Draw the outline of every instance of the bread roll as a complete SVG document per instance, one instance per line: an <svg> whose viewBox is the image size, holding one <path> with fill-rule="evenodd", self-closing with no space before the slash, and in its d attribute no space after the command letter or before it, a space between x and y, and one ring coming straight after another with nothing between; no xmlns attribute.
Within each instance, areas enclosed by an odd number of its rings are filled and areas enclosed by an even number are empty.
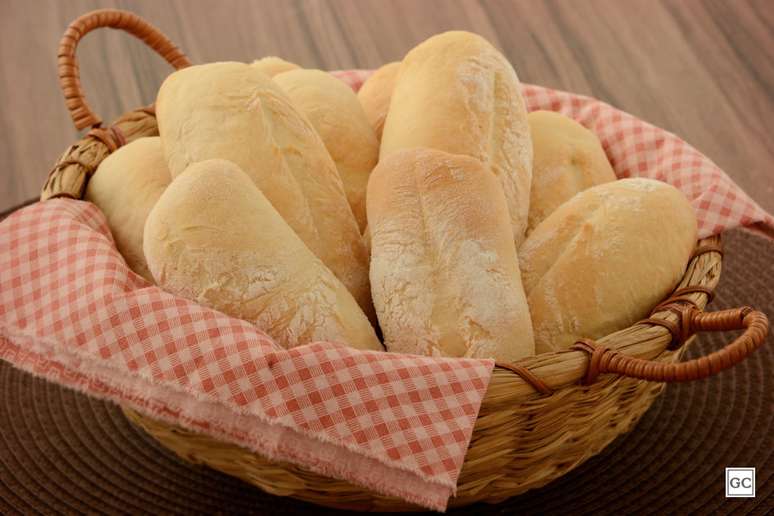
<svg viewBox="0 0 774 516"><path fill-rule="evenodd" d="M152 283L153 278L148 269L143 252L143 229L147 216L164 190L171 181L171 177L162 150L159 137L146 137L135 140L120 148L103 160L87 184L85 199L97 205L105 216L118 250L122 254L130 269Z"/></svg>
<svg viewBox="0 0 774 516"><path fill-rule="evenodd" d="M519 271L506 202L496 178L476 159L429 149L410 149L390 154L376 167L369 182L368 199L369 228L372 240L371 269L372 294L387 350L438 356L493 358L503 361L513 361L534 353L532 329Z"/></svg>
<svg viewBox="0 0 774 516"><path fill-rule="evenodd" d="M268 56L252 62L251 66L257 69L270 77L273 77L278 74L292 70L301 68L296 64L275 56Z"/></svg>
<svg viewBox="0 0 774 516"><path fill-rule="evenodd" d="M340 80L325 72L318 70L294 70L276 75L273 79L288 95L294 104L310 121L320 136L335 164L342 181L348 201L362 232L366 224L366 214L365 197L368 178L378 159L379 144L360 104L354 92Z"/></svg>
<svg viewBox="0 0 774 516"><path fill-rule="evenodd" d="M380 159L401 148L427 147L470 156L481 160L497 177L506 197L516 246L523 240L528 221L532 160L532 145L519 81L511 65L496 49L480 36L455 30L432 37L410 51L403 60L386 120L381 142Z"/></svg>
<svg viewBox="0 0 774 516"><path fill-rule="evenodd" d="M227 159L235 163L250 177L299 237L345 285L366 310L370 310L367 258L357 223L347 202L342 183L335 166L322 141L306 117L301 114L277 85L265 75L249 65L238 63L214 63L182 69L172 74L161 85L156 106L160 134L172 177L177 176L191 164L208 159Z"/></svg>
<svg viewBox="0 0 774 516"><path fill-rule="evenodd" d="M529 217L527 235L544 219L560 205L581 191L596 185L617 180L616 176L596 135L572 119L556 112L540 110L528 114L534 153Z"/></svg>
<svg viewBox="0 0 774 516"><path fill-rule="evenodd" d="M693 209L681 192L666 183L642 178L621 180L596 186L581 192L562 205L538 225L519 250L519 258L524 286L531 312L537 353L566 349L580 337L596 339L626 327L645 317L653 307L670 293L681 279L697 238L697 225Z"/></svg>
<svg viewBox="0 0 774 516"><path fill-rule="evenodd" d="M225 160L207 160L190 166L172 182L149 215L145 229L144 251L151 271L158 284L170 292L255 324L286 348L321 340L340 341L360 349L382 349L368 320L346 288L308 249L249 178L234 164Z"/></svg>
<svg viewBox="0 0 774 516"><path fill-rule="evenodd" d="M398 73L400 69L400 62L391 62L377 69L363 84L358 92L357 96L376 135L377 140L381 140L384 125Z"/></svg>

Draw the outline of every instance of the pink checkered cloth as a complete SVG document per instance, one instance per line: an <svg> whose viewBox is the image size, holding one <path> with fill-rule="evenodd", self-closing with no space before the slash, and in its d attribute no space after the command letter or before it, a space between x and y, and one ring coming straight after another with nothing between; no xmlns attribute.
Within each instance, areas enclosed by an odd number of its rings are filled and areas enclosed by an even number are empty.
<svg viewBox="0 0 774 516"><path fill-rule="evenodd" d="M284 461L442 512L452 496L493 366L492 360L448 359L359 351L335 343L315 343L285 351L252 325L164 292L131 272L116 249L102 213L91 203L62 199L38 203L14 213L0 225L0 357L29 372L98 397L109 399L160 419L237 444L273 460ZM692 200L699 219L700 237L742 225L774 228L774 218L762 210L710 161L680 139L593 99L528 85L524 89L529 108L559 110L597 132L619 177L648 176L674 184ZM369 72L349 71L337 75L357 89Z"/></svg>

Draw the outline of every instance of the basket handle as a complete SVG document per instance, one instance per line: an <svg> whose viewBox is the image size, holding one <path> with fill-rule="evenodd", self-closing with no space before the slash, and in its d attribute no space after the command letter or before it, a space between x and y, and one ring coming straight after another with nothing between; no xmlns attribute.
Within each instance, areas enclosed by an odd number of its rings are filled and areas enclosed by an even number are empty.
<svg viewBox="0 0 774 516"><path fill-rule="evenodd" d="M665 363L626 356L587 339L581 339L573 345L573 349L587 352L591 356L584 382L588 384L593 382L599 374L612 373L627 377L658 382L680 382L706 378L739 363L764 343L769 327L768 319L764 313L745 307L714 312L702 312L691 305L681 310L681 330L684 338L698 331L722 331L744 329L742 334L723 348L704 357L683 362L673 363Z"/></svg>
<svg viewBox="0 0 774 516"><path fill-rule="evenodd" d="M75 127L79 130L89 126L98 128L103 122L88 106L81 86L76 51L79 41L88 33L98 28L106 27L122 30L142 40L177 70L192 65L187 57L158 29L140 17L130 12L116 9L100 9L84 14L71 23L61 38L58 49L58 73L60 86L64 94L66 105L72 117Z"/></svg>

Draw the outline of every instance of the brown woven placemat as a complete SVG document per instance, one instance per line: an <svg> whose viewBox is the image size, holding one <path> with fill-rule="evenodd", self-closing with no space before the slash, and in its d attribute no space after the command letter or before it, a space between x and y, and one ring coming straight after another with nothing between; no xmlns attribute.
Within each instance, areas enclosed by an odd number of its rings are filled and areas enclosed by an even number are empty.
<svg viewBox="0 0 774 516"><path fill-rule="evenodd" d="M633 431L619 438L599 455L554 483L497 505L481 505L455 510L450 514L631 514L635 513L764 514L774 511L774 343L770 335L767 344L740 365L709 380L669 386ZM0 361L0 514L27 513L188 513L341 514L296 500L268 495L238 480L203 467L185 463L128 422L116 406L90 398L23 373ZM709 308L714 310L750 304L774 317L774 244L744 231L732 231L725 238L726 253L717 298ZM728 466L757 467L757 497L753 499L726 499L724 495L724 468ZM731 335L703 334L688 352L690 356L705 354L723 345Z"/></svg>

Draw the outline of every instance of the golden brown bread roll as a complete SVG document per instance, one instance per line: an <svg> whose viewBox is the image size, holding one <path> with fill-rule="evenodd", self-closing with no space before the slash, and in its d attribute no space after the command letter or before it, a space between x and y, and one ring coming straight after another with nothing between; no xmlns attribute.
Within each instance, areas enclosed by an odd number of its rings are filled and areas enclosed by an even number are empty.
<svg viewBox="0 0 774 516"><path fill-rule="evenodd" d="M384 125L398 73L400 69L400 62L391 62L377 69L363 84L358 92L357 96L376 135L377 140L381 140Z"/></svg>
<svg viewBox="0 0 774 516"><path fill-rule="evenodd" d="M534 152L529 217L527 235L543 220L559 206L579 192L595 185L617 180L616 176L596 135L574 120L556 112L539 110L528 114Z"/></svg>
<svg viewBox="0 0 774 516"><path fill-rule="evenodd" d="M182 69L172 74L161 85L156 106L160 134L172 177L177 176L191 164L208 159L229 159L248 175L301 239L345 285L365 310L370 311L367 258L357 223L347 202L342 183L335 166L322 141L306 117L298 111L277 84L255 68L242 63L214 63Z"/></svg>
<svg viewBox="0 0 774 516"><path fill-rule="evenodd" d="M152 283L153 278L148 269L143 252L143 229L147 216L164 190L172 180L162 150L160 139L156 137L145 137L136 140L118 149L103 160L88 183L85 194L85 199L97 205L106 217L117 248L125 259L130 269Z"/></svg>
<svg viewBox="0 0 774 516"><path fill-rule="evenodd" d="M172 182L151 211L145 227L144 248L149 267L159 285L170 292L252 323L287 348L319 340L339 341L361 349L381 350L381 346L367 318L342 283L315 257L281 217L261 192L237 166L225 160L207 160L190 166Z"/></svg>
<svg viewBox="0 0 774 516"><path fill-rule="evenodd" d="M528 220L532 159L532 146L526 112L518 78L508 61L482 37L466 32L454 31L433 36L410 51L403 60L385 123L380 150L380 159L401 148L427 147L470 156L478 159L493 172L500 182L508 204L516 246L523 240Z"/></svg>
<svg viewBox="0 0 774 516"><path fill-rule="evenodd" d="M365 199L367 182L371 171L377 162L379 145L374 133L354 92L340 80L325 72L318 70L302 70L298 69L275 75L274 80L288 95L294 104L310 121L319 134L336 166L342 181L348 201L361 231L366 226L366 212Z"/></svg>
<svg viewBox="0 0 774 516"><path fill-rule="evenodd" d="M531 323L520 276L507 205L497 179L476 159L429 149L408 149L387 155L372 172L367 199L371 240L371 279L373 299L388 351L440 356L493 358L504 361L512 361L534 353Z"/></svg>
<svg viewBox="0 0 774 516"><path fill-rule="evenodd" d="M251 66L272 78L273 77L281 73L301 68L296 64L275 56L268 56L252 62Z"/></svg>
<svg viewBox="0 0 774 516"><path fill-rule="evenodd" d="M532 319L537 353L566 349L579 338L595 339L624 328L645 317L654 306L671 292L680 280L696 242L697 226L693 209L682 193L670 185L650 179L638 178L605 183L580 192L549 215L530 235L519 250L519 261Z"/></svg>

